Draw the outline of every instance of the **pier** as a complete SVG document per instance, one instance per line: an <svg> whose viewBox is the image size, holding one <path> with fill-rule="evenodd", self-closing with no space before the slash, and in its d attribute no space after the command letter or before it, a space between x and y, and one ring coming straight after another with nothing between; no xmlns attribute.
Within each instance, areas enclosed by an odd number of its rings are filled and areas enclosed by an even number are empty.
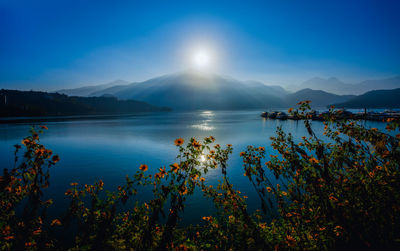
<svg viewBox="0 0 400 251"><path fill-rule="evenodd" d="M338 119L347 119L362 120L381 121L385 121L391 118L397 119L395 118L400 118L400 111L388 110L381 112L366 112L353 113L349 111L345 110L339 110L339 112L335 113ZM280 111L274 111L272 112L264 112L259 116L270 119L287 120L300 120L304 118L298 115L288 114L284 112ZM311 120L324 121L330 114L329 110L321 113L314 110L307 113L307 114Z"/></svg>

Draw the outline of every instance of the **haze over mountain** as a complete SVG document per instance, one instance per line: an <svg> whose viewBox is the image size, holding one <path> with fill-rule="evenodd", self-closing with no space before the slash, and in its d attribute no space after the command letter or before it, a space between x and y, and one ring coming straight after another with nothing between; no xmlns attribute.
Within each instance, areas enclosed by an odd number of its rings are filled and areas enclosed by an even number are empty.
<svg viewBox="0 0 400 251"><path fill-rule="evenodd" d="M129 84L118 84L113 86L100 89L88 94L87 89L81 94L79 89L64 90L64 93L79 93L78 95L96 96L111 95L121 99L128 100L130 99L144 101L159 106L166 106L176 110L215 109L238 109L261 108L279 108L293 106L298 102L304 100L313 100L312 106L317 107L323 107L335 103L344 102L355 96L348 95L342 96L317 90L305 89L294 93L290 93L280 86L270 86L258 81L241 81L228 77L223 77L218 75L187 71L182 73L166 75L155 78L142 82L137 82Z"/></svg>
<svg viewBox="0 0 400 251"><path fill-rule="evenodd" d="M57 92L71 96L88 96L92 93L98 91L114 86L119 85L126 85L130 83L127 81L121 80L117 80L112 82L104 84L87 86L77 88L73 89L66 89L58 90Z"/></svg>
<svg viewBox="0 0 400 251"><path fill-rule="evenodd" d="M317 77L308 80L304 82L299 85L294 85L288 86L288 89L292 91L297 91L305 88L309 88L315 90L321 90L332 93L336 94L347 95L359 95L372 90L376 90L393 89L400 88L400 76L395 76L395 77L383 79L373 80L366 80L355 84L351 84L345 83L338 79L334 77L328 78L326 79Z"/></svg>
<svg viewBox="0 0 400 251"><path fill-rule="evenodd" d="M89 96L101 96L105 94L110 94L120 99L131 99L144 101L155 105L166 106L176 110L211 109L241 109L271 107L284 107L285 105L281 97L287 93L282 87L276 86L268 86L256 81L239 81L229 77L224 77L213 74L206 74L195 72L185 72L183 73L167 75L147 80L143 82L139 82L126 85L118 85L90 93Z"/></svg>

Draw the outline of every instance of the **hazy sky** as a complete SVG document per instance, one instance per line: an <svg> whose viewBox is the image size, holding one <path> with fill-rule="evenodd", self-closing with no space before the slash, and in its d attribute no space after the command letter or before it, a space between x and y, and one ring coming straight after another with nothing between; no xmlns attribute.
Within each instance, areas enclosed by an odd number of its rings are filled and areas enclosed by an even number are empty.
<svg viewBox="0 0 400 251"><path fill-rule="evenodd" d="M28 1L12 0L0 0L0 88L10 88L44 90L53 90L61 88L104 83L119 79L131 81L139 81L160 75L182 71L192 67L191 57L196 48L205 48L209 54L214 72L242 79L257 79L269 84L295 84L315 76L326 77L334 76L350 82L371 78L389 77L400 74L400 1L378 0L374 1L338 0L328 1L318 0L234 1L205 0L197 1L155 1L145 0L141 1L35 0Z"/></svg>

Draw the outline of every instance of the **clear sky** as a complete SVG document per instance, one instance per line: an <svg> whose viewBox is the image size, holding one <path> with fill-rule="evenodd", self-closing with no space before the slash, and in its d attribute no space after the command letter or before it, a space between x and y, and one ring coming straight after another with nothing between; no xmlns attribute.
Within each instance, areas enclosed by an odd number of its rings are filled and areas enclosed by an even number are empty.
<svg viewBox="0 0 400 251"><path fill-rule="evenodd" d="M191 67L188 59L196 48L206 48L210 54L213 72L238 78L261 80L268 84L296 84L313 77L336 77L351 82L367 79L388 77L400 74L400 1L379 0L373 1L340 0L327 1L321 0L231 1L213 0L160 1L44 0L0 0L0 88L48 90L92 84L100 84L119 79L131 81L139 81L164 74L179 72Z"/></svg>

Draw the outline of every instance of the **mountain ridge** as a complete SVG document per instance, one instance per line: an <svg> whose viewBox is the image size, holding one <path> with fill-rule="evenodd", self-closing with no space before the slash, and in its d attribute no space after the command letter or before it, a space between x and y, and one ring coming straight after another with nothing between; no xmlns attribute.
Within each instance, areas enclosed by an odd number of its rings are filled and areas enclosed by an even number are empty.
<svg viewBox="0 0 400 251"><path fill-rule="evenodd" d="M289 94L284 98L286 102L289 106L295 106L298 102L306 100L310 100L312 101L311 105L314 107L325 107L332 104L332 103L345 102L357 96L353 95L339 95L327 92L320 90L315 90L308 88L297 91L297 92Z"/></svg>
<svg viewBox="0 0 400 251"><path fill-rule="evenodd" d="M259 82L250 82L240 81L232 78L228 78L213 74L201 74L193 72L180 73L165 75L150 79L143 82L138 82L123 86L112 87L90 94L97 96L106 94L110 94L122 99L133 99L140 100L154 104L167 106L177 110L210 109L232 109L255 108L270 106L278 107L284 105L279 97L286 91L283 88L267 86Z"/></svg>
<svg viewBox="0 0 400 251"><path fill-rule="evenodd" d="M360 95L364 93L369 91L376 90L393 89L400 88L400 76L396 76L388 78L369 80L365 80L358 83L350 84L342 81L335 77L325 78L315 77L305 81L298 85L291 85L286 88L292 91L297 91L306 88L310 88L316 90L321 90L335 94L342 95Z"/></svg>
<svg viewBox="0 0 400 251"><path fill-rule="evenodd" d="M304 86L310 85L314 88L303 88L295 92L291 93L280 86L271 86L255 80L240 81L230 77L213 74L204 74L196 72L184 72L164 75L152 78L142 82L135 82L127 84L124 81L123 84L103 86L93 92L85 94L91 97L107 96L111 97L115 97L122 100L138 100L159 106L166 106L176 110L188 110L205 109L224 110L258 108L273 108L294 107L299 101L306 100L312 100L312 107L324 107L333 104L346 102L356 97L355 95L348 95L338 94L319 89L318 82L322 81L337 89L345 89L349 85L353 88L359 88L359 85L348 84L343 83L337 78L333 77L326 79L316 77L304 82ZM388 83L387 87L400 85L400 76L384 80ZM371 88L378 84L382 80L368 80L360 83L366 88Z"/></svg>
<svg viewBox="0 0 400 251"><path fill-rule="evenodd" d="M389 90L375 90L367 92L361 95L355 97L345 102L334 104L332 104L336 107L343 108L400 108L400 88Z"/></svg>
<svg viewBox="0 0 400 251"><path fill-rule="evenodd" d="M110 87L117 85L121 85L128 84L130 83L128 81L120 80L116 80L108 83L96 85L92 85L84 86L76 88L70 89L62 89L55 92L59 93L64 94L71 96L88 96L91 94L90 93L104 89Z"/></svg>

